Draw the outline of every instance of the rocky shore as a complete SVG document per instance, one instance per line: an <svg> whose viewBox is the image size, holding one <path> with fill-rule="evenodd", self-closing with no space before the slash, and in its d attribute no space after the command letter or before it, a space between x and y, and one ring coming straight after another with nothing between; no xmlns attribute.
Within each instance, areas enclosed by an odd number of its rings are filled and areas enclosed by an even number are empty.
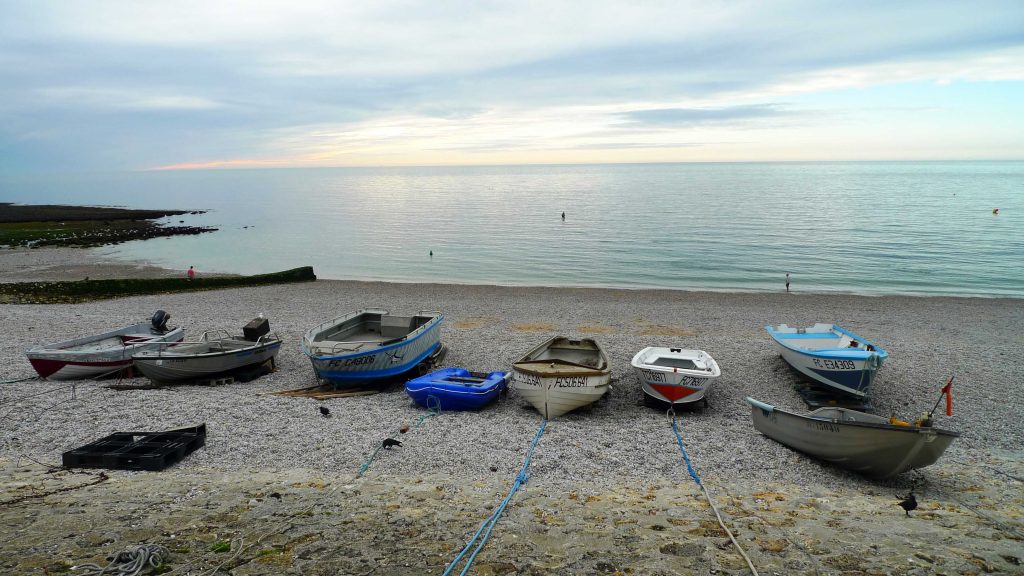
<svg viewBox="0 0 1024 576"><path fill-rule="evenodd" d="M598 338L613 361L613 391L594 405L549 422L537 445L524 486L514 495L469 572L476 574L749 574L688 471L664 413L646 407L628 360L643 346L671 344L704 349L717 359L724 373L709 395L710 407L679 414L680 430L694 468L759 574L1024 574L1024 469L1020 337L1024 314L1019 300L530 288L320 281L303 284L126 298L72 305L0 305L2 380L32 377L24 352L29 346L138 321L163 308L193 336L214 328L234 331L261 312L285 341L277 371L248 384L114 390L110 381L70 383L35 381L0 383L0 573L73 573L72 566L97 561L137 543L160 543L173 551L166 568L178 574L440 574L510 490L542 420L515 392L481 413L444 413L429 418L396 387L375 395L324 400L278 397L271 392L313 385L312 370L297 346L303 332L321 321L361 307L384 304L396 313L435 308L446 314L441 337L450 349L444 365L506 371L515 357L554 333ZM828 319L882 343L892 355L873 387L876 412L911 417L931 408L941 387L954 372L954 415L936 424L963 433L936 465L889 481L872 481L802 456L758 434L751 424L746 395L801 411L796 379L769 344L763 325L771 323L807 324ZM44 467L60 462L60 453L116 431L164 430L206 422L207 445L163 473L108 472L108 478ZM357 473L383 439L423 420L401 437L404 445L379 453L361 477ZM896 502L912 488L921 504L908 517ZM143 385L141 377L120 384Z"/></svg>

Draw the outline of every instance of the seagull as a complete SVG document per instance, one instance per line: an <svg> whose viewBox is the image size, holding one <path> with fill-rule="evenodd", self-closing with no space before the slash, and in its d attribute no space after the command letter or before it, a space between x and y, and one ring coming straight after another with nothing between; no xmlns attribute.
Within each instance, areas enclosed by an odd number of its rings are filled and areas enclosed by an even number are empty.
<svg viewBox="0 0 1024 576"><path fill-rule="evenodd" d="M387 438L383 440L382 445L384 449L389 449L393 446L397 446L401 447L402 443L395 439Z"/></svg>
<svg viewBox="0 0 1024 576"><path fill-rule="evenodd" d="M330 410L324 406L320 406L319 409L320 414L325 418L330 416Z"/></svg>
<svg viewBox="0 0 1024 576"><path fill-rule="evenodd" d="M918 505L916 498L913 492L910 492L905 498L898 503L905 511L907 516L909 517L909 512L916 509Z"/></svg>

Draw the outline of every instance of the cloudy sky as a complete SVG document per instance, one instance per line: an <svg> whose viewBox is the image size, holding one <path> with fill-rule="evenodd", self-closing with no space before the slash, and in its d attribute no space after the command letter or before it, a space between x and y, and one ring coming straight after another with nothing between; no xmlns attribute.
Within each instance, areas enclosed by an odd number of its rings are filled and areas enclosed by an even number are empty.
<svg viewBox="0 0 1024 576"><path fill-rule="evenodd" d="M125 170L301 166L412 165L773 160L1024 159L1024 2L850 1L833 2L684 0L659 2L395 1L88 1L4 0L0 5L0 171Z"/></svg>

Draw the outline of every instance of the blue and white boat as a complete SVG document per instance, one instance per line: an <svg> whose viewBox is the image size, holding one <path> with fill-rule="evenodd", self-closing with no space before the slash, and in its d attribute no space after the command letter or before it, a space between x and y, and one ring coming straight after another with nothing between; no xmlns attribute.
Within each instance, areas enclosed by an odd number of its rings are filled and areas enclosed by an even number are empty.
<svg viewBox="0 0 1024 576"><path fill-rule="evenodd" d="M475 373L463 368L445 368L408 381L405 387L406 393L416 402L424 407L450 411L479 410L497 399L499 394L505 390L511 373L498 371L487 373Z"/></svg>
<svg viewBox="0 0 1024 576"><path fill-rule="evenodd" d="M833 324L818 323L806 328L793 328L783 324L776 327L766 326L767 331L774 341L784 359L798 372L836 392L859 398L866 398L870 386L888 355L885 350L860 336Z"/></svg>
<svg viewBox="0 0 1024 576"><path fill-rule="evenodd" d="M302 350L310 359L317 377L339 388L364 386L406 374L442 350L439 328L444 318L439 312L421 311L409 316L393 315L382 309L363 309L326 322L306 332L302 341Z"/></svg>

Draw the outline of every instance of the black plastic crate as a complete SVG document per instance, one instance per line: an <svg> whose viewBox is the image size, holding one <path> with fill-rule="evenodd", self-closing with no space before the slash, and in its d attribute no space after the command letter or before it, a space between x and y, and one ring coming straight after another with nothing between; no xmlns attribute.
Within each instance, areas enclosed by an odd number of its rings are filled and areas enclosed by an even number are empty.
<svg viewBox="0 0 1024 576"><path fill-rule="evenodd" d="M157 471L162 470L178 462L195 450L205 445L206 427L205 423L198 426L163 432L117 432L79 448L63 453L62 457L63 465L70 468L96 468Z"/></svg>

